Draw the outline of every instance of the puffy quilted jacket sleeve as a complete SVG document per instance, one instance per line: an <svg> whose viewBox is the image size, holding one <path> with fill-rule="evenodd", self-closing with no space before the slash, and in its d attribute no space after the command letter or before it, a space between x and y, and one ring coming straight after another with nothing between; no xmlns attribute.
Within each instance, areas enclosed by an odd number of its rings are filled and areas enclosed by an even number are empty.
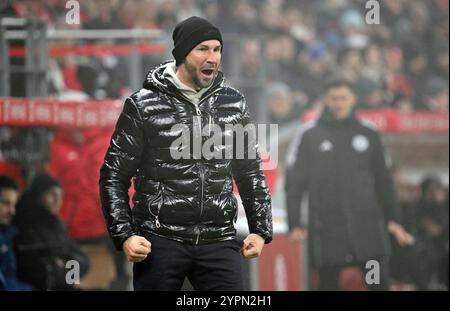
<svg viewBox="0 0 450 311"><path fill-rule="evenodd" d="M135 173L140 163L144 140L142 119L135 103L130 97L124 103L123 110L118 120L113 134L102 166L100 172L100 193L103 212L109 233L117 249L121 250L123 242L132 235L137 234L133 225L128 193L132 177Z"/></svg>
<svg viewBox="0 0 450 311"><path fill-rule="evenodd" d="M301 126L289 148L286 160L285 179L285 185L286 203L287 219L289 230L291 230L304 227L304 222L301 221L301 210L300 206L303 196L308 190L308 185L311 178L311 164L313 158L309 141L305 134L307 126Z"/></svg>
<svg viewBox="0 0 450 311"><path fill-rule="evenodd" d="M255 135L249 135L249 131L245 131L244 138L244 144L243 157L232 159L232 166L233 176L235 180L243 203L249 227L250 233L258 234L265 239L265 243L269 243L272 239L273 231L271 205L271 199L265 176L262 168L262 164ZM242 124L244 127L251 124L251 120L248 108L243 98L243 115Z"/></svg>

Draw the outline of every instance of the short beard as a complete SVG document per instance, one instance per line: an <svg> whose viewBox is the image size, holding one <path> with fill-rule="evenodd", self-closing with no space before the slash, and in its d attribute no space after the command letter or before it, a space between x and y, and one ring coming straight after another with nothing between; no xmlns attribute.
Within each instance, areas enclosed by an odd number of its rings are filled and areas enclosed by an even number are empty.
<svg viewBox="0 0 450 311"><path fill-rule="evenodd" d="M214 78L210 80L212 81L206 84L202 82L199 78L197 74L196 67L192 65L186 60L184 62L186 70L191 80L198 88L199 89L203 88L207 88L213 83L214 79Z"/></svg>

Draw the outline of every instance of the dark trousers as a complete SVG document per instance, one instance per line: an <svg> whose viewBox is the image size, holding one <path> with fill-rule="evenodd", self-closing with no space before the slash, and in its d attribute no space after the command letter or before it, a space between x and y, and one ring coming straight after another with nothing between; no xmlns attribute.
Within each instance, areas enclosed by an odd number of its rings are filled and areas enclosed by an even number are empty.
<svg viewBox="0 0 450 311"><path fill-rule="evenodd" d="M230 291L243 290L242 259L240 252L242 243L237 240L224 241L220 242L202 245L191 245L156 236L147 237L151 243L151 252L145 260L134 264L133 269L133 280L134 290L165 290L169 291L180 290L184 281L185 277L187 277L195 290L200 290L204 291L211 290Z"/></svg>
<svg viewBox="0 0 450 311"><path fill-rule="evenodd" d="M340 265L333 266L332 265L328 266L323 266L318 269L319 279L319 285L317 290L322 291L338 291L339 287L340 273L342 269L348 267L348 265L344 266ZM365 281L364 283L369 291L389 291L389 267L386 261L382 260L379 261L380 265L380 284L367 284ZM363 275L363 280L365 279L365 275L368 269L365 268L365 264L353 264L359 267Z"/></svg>

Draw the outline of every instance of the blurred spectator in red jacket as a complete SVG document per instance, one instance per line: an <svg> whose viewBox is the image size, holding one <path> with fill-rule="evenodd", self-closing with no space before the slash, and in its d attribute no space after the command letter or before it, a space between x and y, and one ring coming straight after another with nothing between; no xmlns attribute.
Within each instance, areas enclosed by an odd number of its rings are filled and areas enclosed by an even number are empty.
<svg viewBox="0 0 450 311"><path fill-rule="evenodd" d="M60 214L67 226L70 236L78 240L83 240L107 236L106 229L101 211L98 189L98 170L103 160L103 154L108 145L110 132L106 130L98 129L80 130L82 129L60 129L56 134L51 146L51 161L49 167L50 173L58 178L61 182L65 191L63 203Z"/></svg>

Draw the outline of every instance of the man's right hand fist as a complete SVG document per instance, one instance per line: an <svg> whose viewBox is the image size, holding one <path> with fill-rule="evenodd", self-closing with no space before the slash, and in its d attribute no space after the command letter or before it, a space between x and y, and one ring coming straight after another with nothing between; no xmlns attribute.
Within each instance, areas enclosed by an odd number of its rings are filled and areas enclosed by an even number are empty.
<svg viewBox="0 0 450 311"><path fill-rule="evenodd" d="M123 243L122 248L127 257L130 262L139 262L144 260L151 251L151 244L148 240L141 236L134 235L130 237Z"/></svg>

